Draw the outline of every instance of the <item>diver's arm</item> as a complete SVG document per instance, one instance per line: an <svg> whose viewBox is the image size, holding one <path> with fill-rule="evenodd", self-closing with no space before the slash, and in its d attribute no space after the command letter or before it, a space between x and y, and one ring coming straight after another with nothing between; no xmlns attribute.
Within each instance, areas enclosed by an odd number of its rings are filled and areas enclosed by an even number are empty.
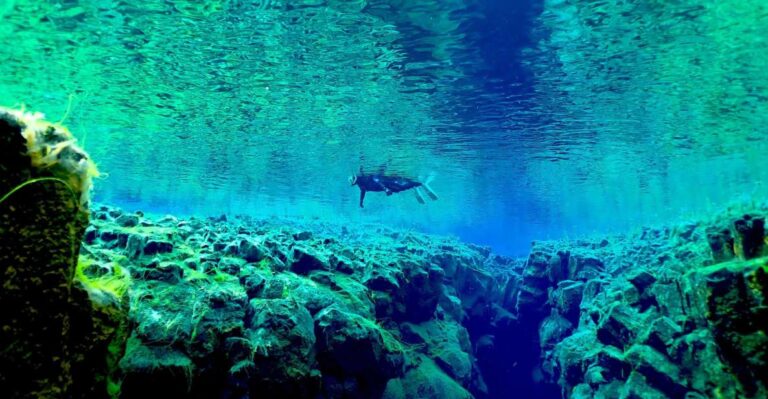
<svg viewBox="0 0 768 399"><path fill-rule="evenodd" d="M364 207L363 204L366 193L366 190L365 190L361 188L360 191L360 199L359 204L360 208L362 208Z"/></svg>

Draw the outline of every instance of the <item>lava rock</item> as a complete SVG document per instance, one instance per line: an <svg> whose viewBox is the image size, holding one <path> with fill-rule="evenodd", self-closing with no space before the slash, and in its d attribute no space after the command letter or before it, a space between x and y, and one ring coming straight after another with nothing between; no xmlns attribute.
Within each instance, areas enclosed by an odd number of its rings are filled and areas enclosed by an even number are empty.
<svg viewBox="0 0 768 399"><path fill-rule="evenodd" d="M138 226L139 222L139 218L137 215L123 214L115 219L116 224L122 227L134 227Z"/></svg>
<svg viewBox="0 0 768 399"><path fill-rule="evenodd" d="M158 398L187 397L192 383L192 376L194 365L191 359L180 351L164 347L156 347L145 345L136 338L130 338L127 345L126 354L119 363L124 376L121 388L121 396L129 398Z"/></svg>
<svg viewBox="0 0 768 399"><path fill-rule="evenodd" d="M661 313L673 319L684 318L691 312L688 304L691 304L687 291L686 293L678 282L666 283L659 282L654 284L646 290L644 294L654 299Z"/></svg>
<svg viewBox="0 0 768 399"><path fill-rule="evenodd" d="M580 307L584 290L585 283L578 281L566 280L560 282L557 287L552 293L552 302L557 310L566 318L572 322L577 321L580 313Z"/></svg>
<svg viewBox="0 0 768 399"><path fill-rule="evenodd" d="M596 278L602 274L605 270L605 266L603 261L595 256L593 253L584 250L579 252L573 251L571 253L568 262L568 278L572 280L584 280L584 281Z"/></svg>
<svg viewBox="0 0 768 399"><path fill-rule="evenodd" d="M629 345L633 341L637 334L638 328L638 322L636 313L629 307L622 305L612 306L606 317L598 327L597 332L597 337L599 341L607 345L611 345L623 349Z"/></svg>
<svg viewBox="0 0 768 399"><path fill-rule="evenodd" d="M636 287L641 293L647 288L657 281L653 275L646 271L642 271L632 276L628 279L630 283Z"/></svg>
<svg viewBox="0 0 768 399"><path fill-rule="evenodd" d="M259 272L256 272L251 274L245 275L240 277L240 283L244 288L249 299L257 298L261 297L261 295L266 285L267 278Z"/></svg>
<svg viewBox="0 0 768 399"><path fill-rule="evenodd" d="M292 257L293 261L290 266L290 270L295 273L304 275L309 273L310 271L319 270L330 270L327 261L321 259L316 253L316 252L308 248L298 247L294 247Z"/></svg>
<svg viewBox="0 0 768 399"><path fill-rule="evenodd" d="M345 257L334 254L330 254L328 261L331 268L342 273L350 275L354 273L355 269L353 264L350 260L345 258Z"/></svg>
<svg viewBox="0 0 768 399"><path fill-rule="evenodd" d="M109 274L112 269L107 265L95 262L93 262L87 265L83 270L83 274L91 278L97 278L102 277Z"/></svg>
<svg viewBox="0 0 768 399"><path fill-rule="evenodd" d="M324 377L330 377L330 387L352 381L356 382L357 395L361 397L379 397L383 391L387 380L400 374L403 360L402 354L390 352L386 346L380 328L374 323L358 315L346 312L334 305L319 312L315 317L315 331L318 342L317 358Z"/></svg>
<svg viewBox="0 0 768 399"><path fill-rule="evenodd" d="M240 272L244 263L244 260L240 259L225 257L220 260L218 264L218 270L223 273L229 274L235 276L239 275Z"/></svg>
<svg viewBox="0 0 768 399"><path fill-rule="evenodd" d="M142 278L146 280L151 280L162 281L171 284L176 284L181 280L184 274L183 268L174 262L167 262L159 263L155 261L150 264L151 266L142 274Z"/></svg>
<svg viewBox="0 0 768 399"><path fill-rule="evenodd" d="M313 318L306 309L295 301L288 299L252 299L249 304L246 319L246 331L245 335L250 343L253 362L251 379L260 396L269 397L315 397L319 386L319 375L316 371L315 348L316 339Z"/></svg>
<svg viewBox="0 0 768 399"><path fill-rule="evenodd" d="M432 320L418 324L402 323L400 327L403 339L407 342L423 346L428 349L426 354L449 376L463 385L468 386L472 376L473 363L470 354L472 350L469 334L464 327L453 322Z"/></svg>
<svg viewBox="0 0 768 399"><path fill-rule="evenodd" d="M88 244L93 244L98 236L98 230L96 227L92 226L88 226L85 231L85 233L83 237L83 241Z"/></svg>
<svg viewBox="0 0 768 399"><path fill-rule="evenodd" d="M681 378L680 370L677 366L669 362L665 356L652 348L644 345L636 345L625 353L626 359L631 363L638 373L643 375L647 383L656 389L672 398L683 398L689 390L685 384L685 380Z"/></svg>
<svg viewBox="0 0 768 399"><path fill-rule="evenodd" d="M678 324L673 320L667 317L660 317L652 322L648 332L647 337L644 343L649 346L662 353L667 353L667 348L673 344L673 339L676 338L682 334L682 330Z"/></svg>
<svg viewBox="0 0 768 399"><path fill-rule="evenodd" d="M417 367L407 373L401 378L393 379L387 382L386 387L381 397L384 399L408 399L412 398L429 399L440 399L444 398L461 399L469 399L473 397L470 393L459 384L444 373L432 360L422 357Z"/></svg>
<svg viewBox="0 0 768 399"><path fill-rule="evenodd" d="M111 242L117 240L118 236L114 231L108 230L104 230L100 232L100 236L99 237L102 241L107 242Z"/></svg>
<svg viewBox="0 0 768 399"><path fill-rule="evenodd" d="M708 293L705 298L707 302L707 317L713 334L720 348L722 355L733 368L740 381L744 386L748 396L754 395L760 388L757 383L768 386L768 321L768 261L763 260L717 265L698 271L706 282Z"/></svg>
<svg viewBox="0 0 768 399"><path fill-rule="evenodd" d="M240 241L238 248L238 254L247 262L251 263L255 263L260 261L266 257L266 254L259 244L249 239L244 239Z"/></svg>
<svg viewBox="0 0 768 399"><path fill-rule="evenodd" d="M305 241L311 239L313 236L312 232L308 231L303 231L292 235L293 239L297 241Z"/></svg>
<svg viewBox="0 0 768 399"><path fill-rule="evenodd" d="M400 289L399 280L403 278L402 272L401 272L395 268L389 267L372 267L374 268L369 268L363 281L369 289L393 293Z"/></svg>
<svg viewBox="0 0 768 399"><path fill-rule="evenodd" d="M395 310L394 316L396 320L400 320L414 322L420 322L432 318L437 308L438 303L443 290L443 281L444 273L441 268L433 267L427 269L417 266L406 268L404 280L400 288L393 295Z"/></svg>
<svg viewBox="0 0 768 399"><path fill-rule="evenodd" d="M735 255L733 247L734 243L734 239L729 229L719 229L711 227L707 229L707 241L711 250L712 256L715 262L718 263L732 259Z"/></svg>
<svg viewBox="0 0 768 399"><path fill-rule="evenodd" d="M548 276L554 274L547 271L550 267L556 264L559 269L562 264L559 256L555 255L551 255L553 249L539 244L536 244L532 250L524 269L516 303L516 312L522 318L534 320L543 318L548 312L546 305L548 290L550 283Z"/></svg>
<svg viewBox="0 0 768 399"><path fill-rule="evenodd" d="M539 326L539 339L542 350L550 350L570 333L573 328L573 324L556 312L553 312L550 316L544 319Z"/></svg>
<svg viewBox="0 0 768 399"><path fill-rule="evenodd" d="M153 240L149 240L145 245L143 250L145 255L153 255L158 254L169 253L173 251L174 247L173 243L168 241Z"/></svg>
<svg viewBox="0 0 768 399"><path fill-rule="evenodd" d="M143 253L147 237L139 234L128 234L125 250L126 256L130 259L136 259L140 257Z"/></svg>
<svg viewBox="0 0 768 399"><path fill-rule="evenodd" d="M736 235L734 242L734 252L742 259L751 259L762 255L764 245L765 233L765 219L762 217L753 217L750 215L744 215L742 218L734 222L734 228Z"/></svg>

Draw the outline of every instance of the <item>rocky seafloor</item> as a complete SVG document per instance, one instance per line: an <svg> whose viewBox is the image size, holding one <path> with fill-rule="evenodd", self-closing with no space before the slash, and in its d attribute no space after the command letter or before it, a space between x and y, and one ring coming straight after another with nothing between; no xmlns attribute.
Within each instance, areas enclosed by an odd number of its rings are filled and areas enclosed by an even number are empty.
<svg viewBox="0 0 768 399"><path fill-rule="evenodd" d="M128 398L768 398L768 266L764 225L765 207L733 210L697 222L590 240L533 242L528 258L509 258L458 240L377 226L343 226L317 221L256 220L246 217L191 218L155 217L106 206L95 206L82 246L78 279L97 284L128 312L125 347L111 348L116 361L116 382L110 382L110 394Z"/></svg>

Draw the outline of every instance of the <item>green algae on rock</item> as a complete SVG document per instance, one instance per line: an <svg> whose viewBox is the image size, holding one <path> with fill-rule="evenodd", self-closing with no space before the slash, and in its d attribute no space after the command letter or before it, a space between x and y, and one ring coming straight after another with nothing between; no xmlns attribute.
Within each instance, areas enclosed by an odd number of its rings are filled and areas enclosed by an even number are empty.
<svg viewBox="0 0 768 399"><path fill-rule="evenodd" d="M304 398L368 397L403 398L498 398L515 396L514 387L536 397L599 398L763 397L766 392L766 257L757 257L765 248L757 238L765 208L750 209L749 216L728 213L704 222L664 228L646 228L631 234L587 240L535 242L527 259L511 259L453 239L394 230L374 225L359 228L309 221L202 218L153 217L102 206L96 208L84 247L94 262L104 265L117 259L131 274L130 344L119 365L124 378L123 397L281 397ZM711 232L729 231L732 241L711 239Z"/></svg>
<svg viewBox="0 0 768 399"><path fill-rule="evenodd" d="M123 397L342 397L381 397L391 379L419 380L423 387L439 394L449 387L467 393L463 385L483 386L473 365L468 331L440 307L441 302L461 307L457 299L442 298L444 272L435 262L461 257L471 260L466 271L464 262L456 261L450 272L462 281L490 281L483 277L472 278L468 275L480 272L482 262L495 262L489 251L474 250L452 240L443 240L414 233L383 235L347 230L349 242L342 238L341 230L329 225L301 226L236 218L232 220L164 217L156 218L104 206L96 207L84 248L97 263L105 264L119 257L131 273L131 339L120 365L123 376ZM156 251L152 242L165 241L170 251ZM425 371L443 370L439 379L426 378ZM456 256L437 248L441 246L456 248ZM137 223L123 224L127 215L135 216ZM438 342L427 336L442 331ZM462 309L452 309L450 313L461 317Z"/></svg>
<svg viewBox="0 0 768 399"><path fill-rule="evenodd" d="M576 398L615 397L666 398L685 397L765 398L768 351L766 314L768 282L765 277L766 257L743 261L745 254L762 254L765 237L761 229L759 239L750 238L741 250L731 238L745 221L761 221L766 212L764 208L751 215L737 217L730 213L696 225L683 225L675 228L647 229L599 249L590 242L565 244L560 251L593 247L592 253L605 261L605 274L583 282L578 315L558 304L571 301L560 287L566 284L573 287L577 282L560 282L549 298L556 305L541 325L542 365L546 373L563 388L565 397ZM572 324L566 325L564 334L551 331L561 316L567 316ZM557 336L546 345L543 337Z"/></svg>
<svg viewBox="0 0 768 399"><path fill-rule="evenodd" d="M108 397L108 375L117 368L108 366L109 358L121 355L121 344L112 340L120 333L125 316L118 302L92 306L87 287L75 279L81 240L89 220L88 202L91 180L97 173L94 165L75 143L67 128L44 121L41 115L0 108L0 191L3 195L0 204L0 270L2 281L0 293L0 341L3 345L0 356L0 388L6 396L11 398L35 396L41 398L80 397Z"/></svg>

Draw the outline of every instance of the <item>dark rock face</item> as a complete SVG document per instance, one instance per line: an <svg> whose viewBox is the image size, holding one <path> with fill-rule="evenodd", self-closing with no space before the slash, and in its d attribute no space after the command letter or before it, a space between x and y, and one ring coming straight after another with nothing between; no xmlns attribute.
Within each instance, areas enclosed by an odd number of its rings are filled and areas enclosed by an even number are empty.
<svg viewBox="0 0 768 399"><path fill-rule="evenodd" d="M146 269L139 271L140 274L135 275L134 277L138 277L147 280L156 280L171 284L176 284L181 280L184 274L184 270L180 265L170 262L161 262L154 261L147 265ZM133 269L138 271L140 269Z"/></svg>
<svg viewBox="0 0 768 399"><path fill-rule="evenodd" d="M421 358L418 366L406 373L403 377L389 380L381 397L384 399L399 399L414 398L437 399L445 398L466 399L472 398L472 396L466 389L443 373L434 362L427 358Z"/></svg>
<svg viewBox="0 0 768 399"><path fill-rule="evenodd" d="M379 397L388 379L401 374L403 357L391 343L384 343L387 338L375 324L359 315L345 312L332 305L315 315L318 344L318 361L323 372L325 391L332 396L345 391L346 387L351 386L364 397Z"/></svg>
<svg viewBox="0 0 768 399"><path fill-rule="evenodd" d="M562 265L564 261L567 262L567 254L551 254L551 248L541 248L534 247L523 272L522 281L517 300L517 306L516 311L522 317L530 317L536 319L541 318L546 312L545 306L547 297L547 288L550 282L550 276L555 275L560 276L563 270ZM550 271L551 267L557 271Z"/></svg>
<svg viewBox="0 0 768 399"><path fill-rule="evenodd" d="M708 318L714 337L727 363L733 370L744 388L744 393L749 396L753 396L760 392L765 392L765 388L768 384L768 261L764 260L744 265L736 263L710 267L700 272L706 283L709 295L707 300Z"/></svg>
<svg viewBox="0 0 768 399"><path fill-rule="evenodd" d="M699 397L758 398L766 396L768 282L764 246L755 237L760 235L761 216L722 218L705 227L689 223L676 228L646 229L636 235L593 241L535 242L527 259L510 259L491 254L487 249L421 235L381 228L372 233L324 225L292 227L236 218L225 221L140 217L140 230L119 226L112 220L126 213L101 210L108 217L94 221L86 246L100 262L90 272L98 275L113 256L121 256L134 277L131 342L120 364L124 378L123 397L152 397L153 393L182 398L253 398L257 397L324 398L695 398ZM167 243L164 250L146 250L153 243Z"/></svg>
<svg viewBox="0 0 768 399"><path fill-rule="evenodd" d="M711 249L713 256L715 262L722 262L730 259L734 257L734 241L730 229L720 229L712 227L708 229L707 237L708 243Z"/></svg>
<svg viewBox="0 0 768 399"><path fill-rule="evenodd" d="M638 328L638 318L634 310L626 306L618 305L610 309L605 317L598 326L596 331L598 340L605 345L611 345L623 350L629 344L635 339Z"/></svg>
<svg viewBox="0 0 768 399"><path fill-rule="evenodd" d="M585 283L580 281L566 280L558 283L557 287L552 293L552 297L551 301L558 312L572 322L577 322L580 311L580 307L585 287Z"/></svg>
<svg viewBox="0 0 768 399"><path fill-rule="evenodd" d="M6 398L107 398L107 379L112 378L114 369L110 345L120 346L121 325L125 317L124 303L115 297L113 302L91 302L91 289L73 278L78 267L78 254L83 236L88 241L95 242L97 234L94 229L87 230L89 218L88 201L89 182L95 171L86 154L74 145L72 135L60 127L46 122L31 114L0 108L0 232L0 371L0 395ZM54 152L57 157L43 157Z"/></svg>
<svg viewBox="0 0 768 399"><path fill-rule="evenodd" d="M540 326L539 333L539 341L542 348L546 349L550 349L565 338L573 328L573 324L569 321L561 316L558 312L553 312L553 314L543 320Z"/></svg>
<svg viewBox="0 0 768 399"><path fill-rule="evenodd" d="M641 292L645 291L645 289L649 287L658 280L650 273L646 271L642 271L634 275L629 278L629 282L637 288Z"/></svg>
<svg viewBox="0 0 768 399"><path fill-rule="evenodd" d="M191 389L194 365L192 359L180 351L162 347L145 346L135 338L131 338L128 342L125 355L120 362L120 366L125 374L121 393L124 397L153 398L184 397L188 395Z"/></svg>
<svg viewBox="0 0 768 399"><path fill-rule="evenodd" d="M676 338L680 337L683 333L681 326L673 320L667 317L663 316L653 321L651 327L649 328L647 338L642 342L645 344L662 353L668 353L671 345Z"/></svg>
<svg viewBox="0 0 768 399"><path fill-rule="evenodd" d="M750 215L745 215L734 222L734 229L736 233L734 244L734 251L741 259L751 259L763 255L764 240L765 234L765 217L753 217Z"/></svg>
<svg viewBox="0 0 768 399"><path fill-rule="evenodd" d="M285 299L270 300L266 299L251 299L246 316L246 327L244 345L250 345L251 359L245 357L233 366L234 376L244 379L238 385L247 386L252 396L281 397L312 397L318 393L320 386L320 374L316 367L314 322L310 313L296 302Z"/></svg>
<svg viewBox="0 0 768 399"><path fill-rule="evenodd" d="M167 241L153 240L149 240L145 245L143 250L145 255L153 255L165 253L169 253L173 251L173 244Z"/></svg>
<svg viewBox="0 0 768 399"><path fill-rule="evenodd" d="M115 219L115 223L119 226L124 227L133 227L138 226L139 222L139 215L134 215L122 214Z"/></svg>
<svg viewBox="0 0 768 399"><path fill-rule="evenodd" d="M265 258L265 253L263 249L256 243L249 239L244 239L239 242L238 248L238 254L247 262L258 262Z"/></svg>
<svg viewBox="0 0 768 399"><path fill-rule="evenodd" d="M580 308L578 328L552 347L553 333L542 334L542 354L545 372L563 388L567 397L650 397L669 398L702 397L755 398L766 396L765 366L768 349L764 338L766 323L762 323L765 299L765 259L743 262L738 260L759 252L763 249L744 250L739 248L739 239L748 248L761 248L757 239L744 238L760 228L760 217L744 217L731 224L732 228L722 228L722 223L706 228L706 239L688 224L677 237L670 230L646 231L641 237L646 243L625 253L624 257L606 256L605 269L612 276L600 275L585 282ZM565 312L568 307L562 305L563 290L559 287L554 293L554 312ZM678 268L676 262L686 261L686 266Z"/></svg>
<svg viewBox="0 0 768 399"><path fill-rule="evenodd" d="M328 270L328 266L327 261L321 260L319 256L311 250L299 247L295 247L293 250L293 262L290 267L291 271L298 274L306 274L314 270Z"/></svg>
<svg viewBox="0 0 768 399"><path fill-rule="evenodd" d="M138 234L131 234L126 236L125 251L126 256L132 259L137 259L143 254L143 250L147 239L146 236Z"/></svg>

